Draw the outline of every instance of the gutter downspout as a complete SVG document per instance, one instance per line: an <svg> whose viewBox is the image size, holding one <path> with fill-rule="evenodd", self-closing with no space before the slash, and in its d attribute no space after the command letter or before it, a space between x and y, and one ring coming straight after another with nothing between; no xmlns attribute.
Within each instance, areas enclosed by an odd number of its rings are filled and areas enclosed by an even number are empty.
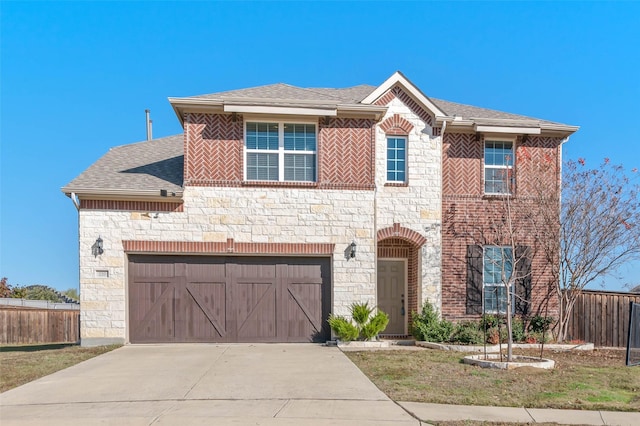
<svg viewBox="0 0 640 426"><path fill-rule="evenodd" d="M70 197L75 206L78 211L80 210L80 206L78 198L75 192L71 192Z"/></svg>
<svg viewBox="0 0 640 426"><path fill-rule="evenodd" d="M439 237L440 255L439 254L440 259L439 263L440 263L439 301L439 305L438 307L440 315L440 319L442 319L442 300L443 292L442 288L443 284L443 257L442 253L443 245L443 234L442 236L443 220L442 214L443 208L443 191L444 169L444 157L443 153L444 145L444 136L446 129L447 125L447 121L443 121L442 128L440 136L441 140L441 147L440 151L441 157L440 184L440 211L441 215L440 220L440 233ZM424 300L421 301L424 303Z"/></svg>
<svg viewBox="0 0 640 426"><path fill-rule="evenodd" d="M80 264L81 266L80 245L80 234L81 230L80 221L81 220L80 213L80 205L79 200L75 192L71 192L69 195L77 210L78 218L78 247L77 251L78 259L78 264L79 266L77 274L78 280L77 289L78 287L78 301L81 302L82 300L82 294L80 281L81 279L81 271ZM79 342L82 346L81 336ZM80 330L80 337L82 334L82 330Z"/></svg>
<svg viewBox="0 0 640 426"><path fill-rule="evenodd" d="M562 186L563 164L563 145L569 141L571 135L568 135L560 142L558 159L559 157L559 178L558 176L559 197L558 201L559 203L558 218L557 218L559 226L561 227L562 207ZM559 304L559 308L562 315L564 315L564 309L562 305L562 292L560 283L559 281L556 286L558 292ZM562 252L560 246L558 249L558 280L561 281L562 265L561 267ZM562 239L562 236L559 236L560 240ZM558 242L559 246L561 243L559 240Z"/></svg>

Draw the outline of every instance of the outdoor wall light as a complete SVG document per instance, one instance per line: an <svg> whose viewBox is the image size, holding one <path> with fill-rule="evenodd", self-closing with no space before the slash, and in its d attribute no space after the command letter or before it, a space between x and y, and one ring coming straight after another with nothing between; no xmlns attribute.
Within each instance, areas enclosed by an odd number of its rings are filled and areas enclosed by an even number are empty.
<svg viewBox="0 0 640 426"><path fill-rule="evenodd" d="M99 236L96 240L92 247L92 254L96 257L103 254L104 252L103 245L103 241L101 237Z"/></svg>
<svg viewBox="0 0 640 426"><path fill-rule="evenodd" d="M353 241L352 242L350 245L350 250L349 254L350 258L355 258L356 254L356 243L357 242Z"/></svg>

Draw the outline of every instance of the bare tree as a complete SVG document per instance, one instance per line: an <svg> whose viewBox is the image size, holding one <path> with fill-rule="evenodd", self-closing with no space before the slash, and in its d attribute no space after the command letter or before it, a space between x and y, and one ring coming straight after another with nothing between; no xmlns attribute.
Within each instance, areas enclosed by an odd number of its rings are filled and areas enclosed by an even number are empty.
<svg viewBox="0 0 640 426"><path fill-rule="evenodd" d="M531 197L514 197L514 188L510 172L506 170L501 178L505 183L502 190L485 200L483 210L474 209L470 212L463 204L446 212L448 227L446 231L467 243L467 281L479 282L483 285L473 292L468 285L467 294L467 308L471 304L477 308L468 312L478 314L490 313L504 315L507 329L507 361L512 361L513 328L512 321L514 313L524 316L530 313L532 286L532 260L538 248L536 230L541 227L536 226L537 210L540 206L532 201Z"/></svg>
<svg viewBox="0 0 640 426"><path fill-rule="evenodd" d="M586 286L616 272L621 265L633 260L640 259L640 205L637 169L632 169L630 176L621 165L614 165L607 159L597 168L589 169L582 158L577 161L568 161L564 168L562 190L562 207L560 213L559 244L557 249L558 279L557 294L559 299L558 342L566 339L567 329L576 300ZM554 254L553 250L549 250L550 255Z"/></svg>

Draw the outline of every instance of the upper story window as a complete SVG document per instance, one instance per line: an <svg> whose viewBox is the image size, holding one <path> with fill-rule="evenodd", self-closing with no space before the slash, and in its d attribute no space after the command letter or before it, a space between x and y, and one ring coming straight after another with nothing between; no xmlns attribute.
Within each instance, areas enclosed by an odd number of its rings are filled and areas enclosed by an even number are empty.
<svg viewBox="0 0 640 426"><path fill-rule="evenodd" d="M387 182L406 182L406 151L407 137L387 137Z"/></svg>
<svg viewBox="0 0 640 426"><path fill-rule="evenodd" d="M514 157L513 142L509 141L491 141L489 140L485 142L484 155L484 192L487 194L510 194L513 182L513 163Z"/></svg>
<svg viewBox="0 0 640 426"><path fill-rule="evenodd" d="M245 179L263 181L293 181L316 182L316 125L307 123L263 122L247 122L245 137Z"/></svg>
<svg viewBox="0 0 640 426"><path fill-rule="evenodd" d="M511 247L493 246L484 246L483 269L483 281L484 313L505 314L507 310L507 291L506 283L508 283L513 271L513 251ZM512 297L512 302L514 292L510 290Z"/></svg>

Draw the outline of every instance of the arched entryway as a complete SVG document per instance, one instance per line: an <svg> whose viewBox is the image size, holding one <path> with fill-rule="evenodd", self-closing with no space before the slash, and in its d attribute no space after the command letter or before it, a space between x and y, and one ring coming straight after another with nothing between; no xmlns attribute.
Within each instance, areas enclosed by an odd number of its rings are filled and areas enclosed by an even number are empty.
<svg viewBox="0 0 640 426"><path fill-rule="evenodd" d="M411 322L410 313L418 311L418 282L420 249L427 239L417 232L401 226L396 223L391 227L380 230L377 234L377 254L378 258L377 265L378 270L377 277L377 301L378 307L389 315L390 319L389 325L383 334L389 336L404 336L410 333Z"/></svg>

